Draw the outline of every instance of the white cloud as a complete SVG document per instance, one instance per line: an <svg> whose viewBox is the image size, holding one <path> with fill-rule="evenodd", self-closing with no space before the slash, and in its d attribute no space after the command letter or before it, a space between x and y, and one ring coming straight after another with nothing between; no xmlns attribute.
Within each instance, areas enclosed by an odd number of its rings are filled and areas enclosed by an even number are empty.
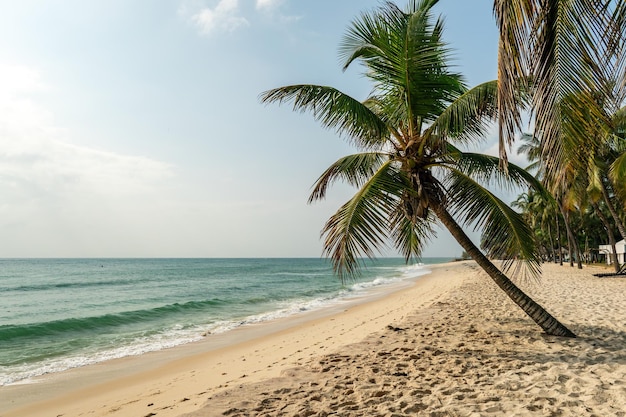
<svg viewBox="0 0 626 417"><path fill-rule="evenodd" d="M43 91L47 90L49 87L44 84L38 71L21 65L14 65L0 64L0 99L3 97L13 96L20 93L27 93Z"/></svg>
<svg viewBox="0 0 626 417"><path fill-rule="evenodd" d="M76 145L69 142L72 130L57 126L53 112L41 104L39 97L54 90L35 69L17 65L0 64L0 175L0 233L4 236L0 249L1 256L101 256L139 253L147 234L152 233L151 239L156 242L159 237L157 225L162 217L162 203L169 200L175 179L171 165L145 157L128 155Z"/></svg>
<svg viewBox="0 0 626 417"><path fill-rule="evenodd" d="M284 4L285 0L256 0L256 8L260 13L264 13L272 18L277 22L281 24L290 24L298 21L302 19L302 16L289 15L285 15L279 12L280 7Z"/></svg>
<svg viewBox="0 0 626 417"><path fill-rule="evenodd" d="M259 10L271 10L276 8L277 7L281 4L282 4L283 0L256 0L256 9Z"/></svg>
<svg viewBox="0 0 626 417"><path fill-rule="evenodd" d="M233 31L241 27L250 25L248 20L239 14L239 4L238 0L220 0L213 8L205 6L203 3L196 2L190 3L191 2L183 3L179 9L179 14L190 20L198 29L201 34L205 35L209 35L217 31Z"/></svg>
<svg viewBox="0 0 626 417"><path fill-rule="evenodd" d="M20 195L26 199L41 199L47 196L79 195L120 196L145 192L153 189L158 182L171 176L171 166L145 157L124 155L71 144L67 140L69 130L55 125L53 113L37 102L36 95L50 90L36 70L21 66L0 64L0 116L0 189L7 191L13 188L15 196Z"/></svg>

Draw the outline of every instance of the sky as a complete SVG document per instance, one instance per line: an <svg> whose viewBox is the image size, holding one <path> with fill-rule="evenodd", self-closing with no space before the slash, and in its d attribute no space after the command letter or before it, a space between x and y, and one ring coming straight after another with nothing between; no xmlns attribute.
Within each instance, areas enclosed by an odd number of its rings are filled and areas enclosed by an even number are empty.
<svg viewBox="0 0 626 417"><path fill-rule="evenodd" d="M337 48L349 24L359 13L381 5L378 0L131 0L0 0L0 257L318 257L323 253L320 231L326 221L355 191L345 186L336 186L322 203L306 204L314 180L336 159L354 151L344 140L315 122L310 114L294 113L289 106L262 105L258 94L275 87L298 83L331 85L361 100L372 90L357 64L343 73ZM447 19L445 37L455 51L454 62L470 86L496 78L497 36L491 0L442 0L435 9ZM425 251L423 256L460 256L462 249L442 230ZM495 132L476 150L497 153Z"/></svg>

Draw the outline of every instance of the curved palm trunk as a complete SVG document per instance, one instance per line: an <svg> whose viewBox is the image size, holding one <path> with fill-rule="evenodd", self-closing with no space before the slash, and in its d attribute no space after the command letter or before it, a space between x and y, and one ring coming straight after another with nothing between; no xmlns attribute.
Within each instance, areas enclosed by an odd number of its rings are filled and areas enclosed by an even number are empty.
<svg viewBox="0 0 626 417"><path fill-rule="evenodd" d="M608 237L610 246L611 244L612 251L611 255L613 263L614 268L616 273L619 273L620 267L617 255L616 248L616 239L610 224L604 213L602 213L597 203L592 201L592 206L598 215L606 230Z"/></svg>
<svg viewBox="0 0 626 417"><path fill-rule="evenodd" d="M528 296L520 289L481 252L469 238L442 204L431 206L434 212L443 224L462 247L510 298L536 323L549 335L569 337L575 337L577 336L557 320L542 307Z"/></svg>

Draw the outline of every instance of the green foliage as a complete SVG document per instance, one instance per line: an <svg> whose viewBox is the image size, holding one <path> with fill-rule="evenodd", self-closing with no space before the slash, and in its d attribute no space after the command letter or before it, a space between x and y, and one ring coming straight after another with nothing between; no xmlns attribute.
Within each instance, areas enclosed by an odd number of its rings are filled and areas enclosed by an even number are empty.
<svg viewBox="0 0 626 417"><path fill-rule="evenodd" d="M508 174L500 170L498 158L460 151L455 145L470 145L482 140L489 125L497 115L497 84L494 80L468 90L461 75L453 71L450 65L450 50L442 38L443 19L433 17L432 9L437 0L410 1L406 11L388 1L372 12L364 13L352 23L340 47L345 69L356 61L362 63L366 70L364 75L374 84L371 95L361 102L330 87L307 85L286 86L263 93L260 99L265 103L291 103L296 111L310 111L323 126L335 129L363 151L339 159L322 174L314 185L309 201L323 200L329 186L336 181L343 181L357 188L357 192L328 220L322 232L325 249L341 279L357 275L361 256L373 257L390 243L408 260L420 257L425 245L434 235L434 225L438 220L434 213L451 212L463 223L485 231L486 248L489 253L506 259L521 258L533 273L538 273L539 257L533 243L532 234L524 219L488 190L489 185L503 186L537 184L536 179L522 169L512 165Z"/></svg>
<svg viewBox="0 0 626 417"><path fill-rule="evenodd" d="M626 44L623 40L626 32L626 2L619 0L578 0L556 1L520 0L494 0L494 10L500 31L499 74L499 89L500 125L504 143L511 143L521 126L520 102L516 97L520 89L529 89L534 134L540 135L541 172L554 189L569 164L581 163L584 170L587 163L586 155L606 139L595 134L600 130L610 131L611 117L623 103L626 96Z"/></svg>

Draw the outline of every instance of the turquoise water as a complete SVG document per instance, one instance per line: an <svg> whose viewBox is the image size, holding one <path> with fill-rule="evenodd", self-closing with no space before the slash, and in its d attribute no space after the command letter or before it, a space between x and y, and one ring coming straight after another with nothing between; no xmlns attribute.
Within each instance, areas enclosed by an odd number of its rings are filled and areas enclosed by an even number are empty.
<svg viewBox="0 0 626 417"><path fill-rule="evenodd" d="M0 385L24 382L33 377L115 358L145 353L199 340L208 333L222 333L244 325L261 322L326 307L350 298L363 295L371 288L389 285L427 272L425 267L418 265L406 266L402 259L382 259L369 263L358 280L342 285L334 275L328 261L319 259L0 259ZM449 258L424 258L424 264L446 262Z"/></svg>

